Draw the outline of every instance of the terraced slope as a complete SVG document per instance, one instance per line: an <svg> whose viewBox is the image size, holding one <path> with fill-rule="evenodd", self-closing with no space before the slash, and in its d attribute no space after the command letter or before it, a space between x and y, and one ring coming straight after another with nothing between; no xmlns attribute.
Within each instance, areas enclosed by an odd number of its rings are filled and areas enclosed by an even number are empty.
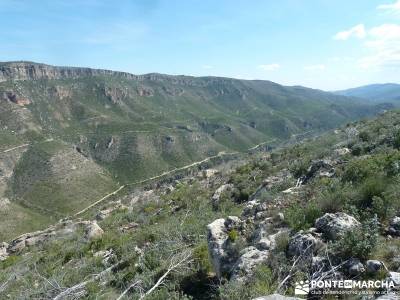
<svg viewBox="0 0 400 300"><path fill-rule="evenodd" d="M15 235L30 226L34 229L49 221L77 211L126 183L150 177L161 173L222 152L243 151L263 142L275 144L288 139L294 135L325 130L354 119L373 114L383 108L358 103L341 96L301 87L286 87L267 81L251 81L212 77L171 76L158 74L136 75L118 72L80 68L57 67L27 62L0 63L0 199L11 202L15 209L2 214L1 236Z"/></svg>

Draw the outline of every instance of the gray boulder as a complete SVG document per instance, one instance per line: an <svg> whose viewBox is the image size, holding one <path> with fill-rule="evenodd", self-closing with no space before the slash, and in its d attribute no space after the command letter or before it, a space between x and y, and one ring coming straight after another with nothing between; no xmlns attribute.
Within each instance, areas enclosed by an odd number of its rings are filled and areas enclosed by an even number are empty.
<svg viewBox="0 0 400 300"><path fill-rule="evenodd" d="M384 264L380 261L376 260L369 260L367 261L366 262L366 268L367 272L371 274L375 274L377 273L384 268Z"/></svg>
<svg viewBox="0 0 400 300"><path fill-rule="evenodd" d="M394 218L390 220L389 231L389 233L396 236L400 236L400 217L396 216Z"/></svg>
<svg viewBox="0 0 400 300"><path fill-rule="evenodd" d="M97 223L96 221L87 221L85 225L85 235L86 239L90 240L101 237L102 236L104 232Z"/></svg>
<svg viewBox="0 0 400 300"><path fill-rule="evenodd" d="M3 242L1 243L0 244L0 262L6 260L9 255L8 256L8 252L7 249L9 245L7 243Z"/></svg>
<svg viewBox="0 0 400 300"><path fill-rule="evenodd" d="M233 267L232 273L231 280L242 281L246 280L246 278L250 277L253 273L255 267L264 262L268 259L269 255L269 251L263 251L251 246L252 247L245 248L242 252L242 254Z"/></svg>
<svg viewBox="0 0 400 300"><path fill-rule="evenodd" d="M322 241L315 237L310 233L307 233L299 232L290 239L288 246L288 254L291 256L310 255L320 248L321 248L323 244Z"/></svg>
<svg viewBox="0 0 400 300"><path fill-rule="evenodd" d="M344 213L340 212L335 214L331 213L327 213L323 216L317 219L315 223L315 227L316 227L318 231L323 233L324 237L330 240L335 240L344 235L347 231L355 228L361 224L353 217Z"/></svg>
<svg viewBox="0 0 400 300"><path fill-rule="evenodd" d="M359 259L353 258L354 259L350 259L345 265L346 271L350 276L358 276L365 272L365 268L364 266Z"/></svg>
<svg viewBox="0 0 400 300"><path fill-rule="evenodd" d="M230 252L229 244L230 244L228 232L226 225L230 226L236 220L231 217L230 221L226 222L227 220L221 218L214 221L207 226L207 236L208 248L212 264L215 272L219 278L227 274L229 274L232 268L236 261L237 257L234 257Z"/></svg>
<svg viewBox="0 0 400 300"><path fill-rule="evenodd" d="M223 185L222 185L216 190L212 196L211 200L214 207L218 206L219 202L220 202L220 198L223 193L232 189L233 187L233 185L231 184L225 184Z"/></svg>

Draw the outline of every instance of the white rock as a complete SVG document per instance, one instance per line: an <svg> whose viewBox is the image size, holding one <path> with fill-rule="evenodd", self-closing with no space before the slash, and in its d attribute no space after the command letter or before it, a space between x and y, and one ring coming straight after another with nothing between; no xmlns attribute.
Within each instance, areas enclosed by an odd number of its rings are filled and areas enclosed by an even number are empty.
<svg viewBox="0 0 400 300"><path fill-rule="evenodd" d="M315 226L319 232L322 232L327 239L333 240L337 239L348 231L360 225L360 223L353 217L344 213L340 212L335 214L327 213L323 216L317 219L315 223Z"/></svg>

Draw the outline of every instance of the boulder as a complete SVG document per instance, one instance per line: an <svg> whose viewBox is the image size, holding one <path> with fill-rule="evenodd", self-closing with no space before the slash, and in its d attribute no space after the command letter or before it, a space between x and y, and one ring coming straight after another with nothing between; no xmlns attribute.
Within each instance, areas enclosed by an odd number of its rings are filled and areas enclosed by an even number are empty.
<svg viewBox="0 0 400 300"><path fill-rule="evenodd" d="M125 209L127 208L126 206L122 204L120 200L117 201L114 202L113 201L109 207L98 212L97 216L96 214L96 219L100 221L105 219L111 215L114 211Z"/></svg>
<svg viewBox="0 0 400 300"><path fill-rule="evenodd" d="M212 264L215 271L218 277L222 277L224 275L229 274L237 258L230 255L228 246L230 242L227 229L225 225L226 220L221 218L214 221L207 226L207 236L208 248Z"/></svg>
<svg viewBox="0 0 400 300"><path fill-rule="evenodd" d="M56 236L56 232L54 228L55 227L51 227L47 229L46 230L29 233L24 234L11 241L9 245L7 250L11 253L15 253L19 252L23 250L27 247L35 246L39 244L43 243L48 240L52 237Z"/></svg>
<svg viewBox="0 0 400 300"><path fill-rule="evenodd" d="M251 245L250 247L246 248L242 251L242 254L233 267L232 273L231 280L240 281L244 281L253 274L255 267L264 262L268 259L270 251L265 251L259 250Z"/></svg>
<svg viewBox="0 0 400 300"><path fill-rule="evenodd" d="M366 268L367 272L371 274L375 274L377 273L384 268L384 264L380 261L376 260L369 260L367 261L366 262Z"/></svg>
<svg viewBox="0 0 400 300"><path fill-rule="evenodd" d="M390 220L389 229L389 234L397 236L400 236L400 217L396 216L394 218Z"/></svg>
<svg viewBox="0 0 400 300"><path fill-rule="evenodd" d="M394 283L394 284L396 288L400 288L400 272L389 272L389 275L388 280L389 280Z"/></svg>
<svg viewBox="0 0 400 300"><path fill-rule="evenodd" d="M97 223L96 221L88 221L85 226L85 235L86 239L90 240L93 239L98 238L102 236L104 232Z"/></svg>
<svg viewBox="0 0 400 300"><path fill-rule="evenodd" d="M339 148L334 150L334 153L338 156L342 156L348 154L352 153L350 152L352 151L348 148L346 147L342 147L344 148Z"/></svg>
<svg viewBox="0 0 400 300"><path fill-rule="evenodd" d="M201 172L199 177L205 178L207 179L218 174L219 172L218 170L214 169L206 169Z"/></svg>
<svg viewBox="0 0 400 300"><path fill-rule="evenodd" d="M108 267L110 266L117 261L117 258L115 253L114 253L113 249L108 249L110 250L104 250L96 252L93 256L96 257L101 258L103 266Z"/></svg>
<svg viewBox="0 0 400 300"><path fill-rule="evenodd" d="M346 272L351 276L358 276L365 272L365 268L364 266L359 259L355 258L353 258L349 260L345 265Z"/></svg>
<svg viewBox="0 0 400 300"><path fill-rule="evenodd" d="M277 238L283 234L288 232L288 230L284 228L285 229L280 229L275 233L272 234L267 231L263 226L256 231L255 238L254 242L257 248L261 250L271 250L276 248L276 244Z"/></svg>
<svg viewBox="0 0 400 300"><path fill-rule="evenodd" d="M223 184L225 185L221 185L214 193L211 199L213 207L217 207L220 201L220 198L223 193L232 189L233 187L233 185L231 184Z"/></svg>
<svg viewBox="0 0 400 300"><path fill-rule="evenodd" d="M334 163L331 161L326 159L322 159L320 160L314 160L309 167L306 174L302 180L302 183L304 183L315 177L331 177L335 174Z"/></svg>
<svg viewBox="0 0 400 300"><path fill-rule="evenodd" d="M335 214L331 213L327 213L323 216L317 219L315 223L315 227L316 227L318 231L323 233L324 237L330 240L335 240L337 239L348 231L360 225L360 223L353 217L344 213L340 212Z"/></svg>
<svg viewBox="0 0 400 300"><path fill-rule="evenodd" d="M288 254L291 256L310 255L320 248L323 244L322 241L312 235L311 233L307 233L299 232L290 239L288 246Z"/></svg>
<svg viewBox="0 0 400 300"><path fill-rule="evenodd" d="M3 242L1 243L0 244L0 262L6 260L9 255L7 250L9 246L7 243Z"/></svg>

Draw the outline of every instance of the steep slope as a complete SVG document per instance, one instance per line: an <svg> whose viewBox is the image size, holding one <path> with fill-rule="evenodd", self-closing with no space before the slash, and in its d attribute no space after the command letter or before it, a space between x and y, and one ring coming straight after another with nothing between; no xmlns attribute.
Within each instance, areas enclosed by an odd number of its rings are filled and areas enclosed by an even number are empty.
<svg viewBox="0 0 400 300"><path fill-rule="evenodd" d="M301 87L286 87L267 81L251 81L212 77L171 76L158 74L134 75L126 73L84 68L57 67L27 62L0 63L0 153L7 166L1 172L1 198L6 198L14 204L40 215L46 220L73 213L124 184L153 176L221 152L243 151L257 144L265 142L276 144L295 135L326 130L344 122L373 114L383 108L361 104L344 97ZM12 212L2 220L10 229L1 233L7 236L18 233L17 226L25 227L24 222L16 221ZM28 219L27 223L43 223Z"/></svg>
<svg viewBox="0 0 400 300"><path fill-rule="evenodd" d="M373 84L345 90L335 92L335 94L347 96L351 97L355 97L362 98L370 100L374 102L382 102L386 101L389 102L391 101L400 102L400 84L390 83L383 84Z"/></svg>
<svg viewBox="0 0 400 300"><path fill-rule="evenodd" d="M391 293L393 300L400 287L400 191L400 111L391 111L374 119L350 123L340 128L304 141L267 152L263 151L241 156L239 161L217 163L214 168L204 172L196 166L190 172L150 183L119 195L82 215L87 221L71 218L40 232L26 234L10 241L9 245L0 245L0 292L0 297L14 299L118 299L138 299L146 292L148 299L196 299L233 300L252 299L277 292L293 296L296 282L308 280L375 280L393 283L391 288L380 288L338 289L341 295L347 293L357 299L369 294L371 298ZM331 299L333 289L313 289L319 299Z"/></svg>

